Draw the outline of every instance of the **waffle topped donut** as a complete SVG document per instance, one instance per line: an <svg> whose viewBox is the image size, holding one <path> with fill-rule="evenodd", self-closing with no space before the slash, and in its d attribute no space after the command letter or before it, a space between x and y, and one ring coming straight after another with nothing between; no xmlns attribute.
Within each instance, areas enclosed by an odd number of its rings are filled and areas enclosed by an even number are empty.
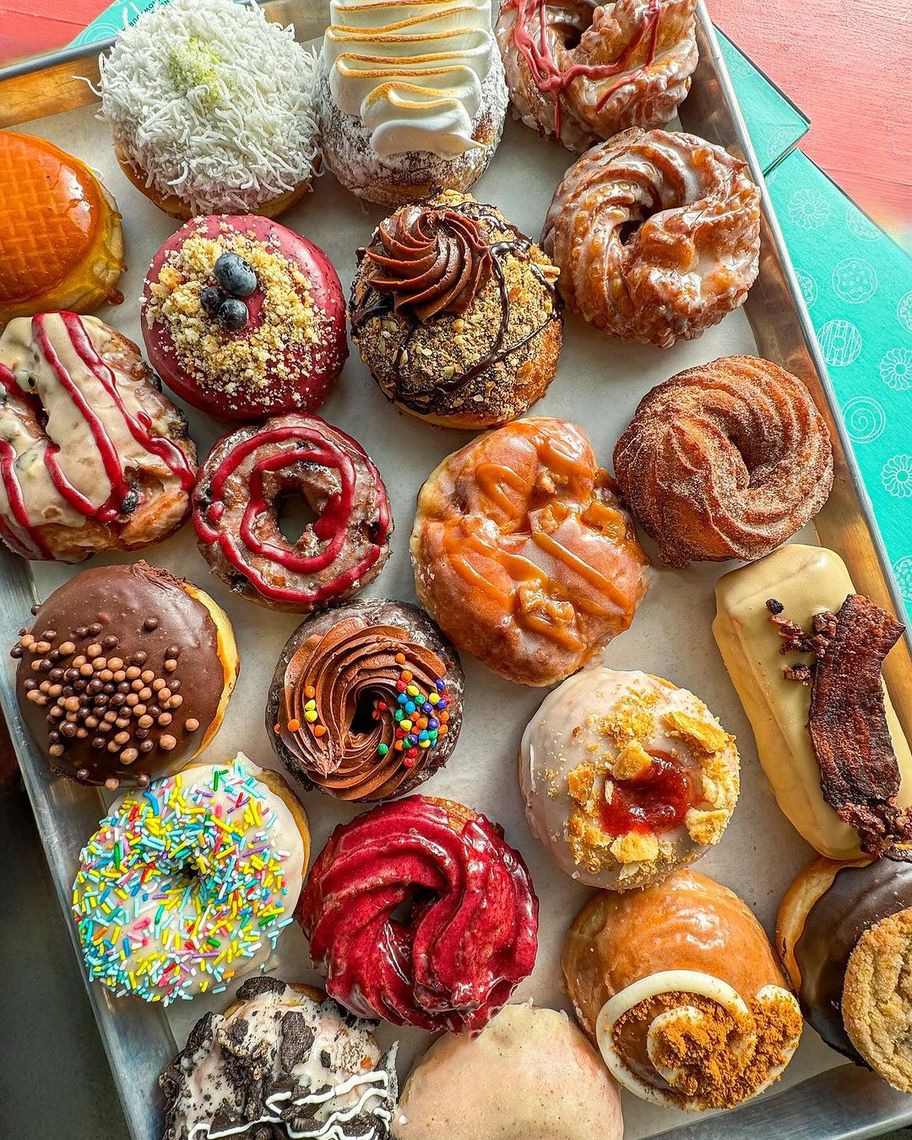
<svg viewBox="0 0 912 1140"><path fill-rule="evenodd" d="M660 557L667 565L682 566L692 561L757 560L777 548L815 516L827 499L834 479L830 433L808 390L800 380L768 360L736 355L688 370L653 388L642 400L630 425L616 444L614 459L616 477L635 519L658 544Z"/></svg>
<svg viewBox="0 0 912 1140"><path fill-rule="evenodd" d="M632 128L589 150L567 171L552 200L543 231L542 246L560 268L559 287L566 302L589 323L625 339L668 347L678 340L694 339L744 302L759 269L760 227L760 191L751 179L747 165L720 148L688 133Z"/></svg>
<svg viewBox="0 0 912 1140"><path fill-rule="evenodd" d="M524 123L559 140L571 150L582 152L599 139L605 139L630 126L649 128L669 122L688 93L697 58L695 35L695 0L624 0L598 5L589 0L507 0L502 6L496 30L513 103Z"/></svg>

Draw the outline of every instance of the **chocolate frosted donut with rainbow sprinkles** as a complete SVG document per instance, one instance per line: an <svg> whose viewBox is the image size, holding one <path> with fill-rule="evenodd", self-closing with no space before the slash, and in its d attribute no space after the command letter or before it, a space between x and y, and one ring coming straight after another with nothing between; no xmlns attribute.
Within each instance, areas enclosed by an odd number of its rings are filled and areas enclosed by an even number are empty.
<svg viewBox="0 0 912 1140"><path fill-rule="evenodd" d="M446 763L458 739L462 721L463 671L455 649L421 608L400 601L358 601L303 622L288 641L277 664L267 704L266 722L275 750L290 771L305 782L340 799L355 802L387 800L410 792Z"/></svg>

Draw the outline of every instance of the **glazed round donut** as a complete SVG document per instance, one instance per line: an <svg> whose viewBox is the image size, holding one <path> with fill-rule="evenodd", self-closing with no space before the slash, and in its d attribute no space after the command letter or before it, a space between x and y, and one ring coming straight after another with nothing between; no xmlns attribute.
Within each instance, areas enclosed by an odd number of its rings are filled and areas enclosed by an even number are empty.
<svg viewBox="0 0 912 1140"><path fill-rule="evenodd" d="M287 412L314 412L321 406L347 359L345 301L338 275L324 251L305 238L268 218L250 214L197 216L172 234L155 254L144 283L140 325L151 365L169 388L197 409L230 420L250 420Z"/></svg>
<svg viewBox="0 0 912 1140"><path fill-rule="evenodd" d="M565 301L589 323L625 339L668 347L678 340L693 339L743 303L759 269L760 229L760 191L752 180L747 165L720 148L688 133L632 128L587 152L568 170L554 195L544 226L542 245L561 270L558 284Z"/></svg>
<svg viewBox="0 0 912 1140"><path fill-rule="evenodd" d="M620 0L599 5L589 0L507 0L502 4L496 30L513 104L523 122L546 135L557 138L569 149L580 152L628 127L650 128L669 122L688 93L697 58L695 35L695 0Z"/></svg>
<svg viewBox="0 0 912 1140"><path fill-rule="evenodd" d="M96 318L63 311L13 319L0 336L0 539L13 551L28 559L76 562L103 551L139 549L169 536L187 517L196 471L196 451L183 416L166 398L132 342Z"/></svg>
<svg viewBox="0 0 912 1140"><path fill-rule="evenodd" d="M628 628L645 593L647 560L615 495L613 482L597 462L588 438L577 425L558 419L528 418L483 435L444 460L421 488L410 548L419 600L455 644L510 680L533 686L551 685L579 669L611 638Z"/></svg>
<svg viewBox="0 0 912 1140"><path fill-rule="evenodd" d="M347 802L381 801L409 793L448 762L461 729L464 676L457 652L420 607L393 600L357 601L306 620L291 636L278 660L267 703L265 722L276 752L290 772L308 784Z"/></svg>
<svg viewBox="0 0 912 1140"><path fill-rule="evenodd" d="M214 573L232 590L265 606L306 614L346 600L376 578L388 558L393 525L387 494L379 472L358 443L345 433L314 416L288 415L238 429L216 443L200 471L193 497L193 517L200 551ZM281 498L292 494L306 501L317 517L293 544L284 537L277 518Z"/></svg>
<svg viewBox="0 0 912 1140"><path fill-rule="evenodd" d="M615 473L625 501L637 521L658 544L660 559L670 566L683 566L692 561L756 560L772 552L812 519L826 502L833 483L833 460L829 431L807 388L799 379L773 363L751 356L726 357L682 372L648 392L614 450Z"/></svg>
<svg viewBox="0 0 912 1140"><path fill-rule="evenodd" d="M455 801L418 796L379 806L336 829L314 865L297 911L316 968L325 976L328 994L359 1016L419 1027L428 1031L478 1032L533 969L537 948L538 902L522 857L505 842L501 827ZM407 919L396 916L404 905L411 909Z"/></svg>
<svg viewBox="0 0 912 1140"><path fill-rule="evenodd" d="M120 996L130 995L165 1004L206 992L220 992L230 980L265 966L298 899L309 854L309 832L305 811L280 775L257 768L243 753L228 763L192 766L117 799L80 855L80 866L73 885L72 910L89 979L101 982Z"/></svg>
<svg viewBox="0 0 912 1140"><path fill-rule="evenodd" d="M383 1054L374 1036L372 1025L354 1019L318 989L268 976L256 976L240 985L230 1006L222 1013L207 1012L192 1029L186 1044L158 1078L165 1102L164 1140L202 1140L233 1136L259 1140L293 1137L321 1140L387 1140L397 1094L395 1047Z"/></svg>

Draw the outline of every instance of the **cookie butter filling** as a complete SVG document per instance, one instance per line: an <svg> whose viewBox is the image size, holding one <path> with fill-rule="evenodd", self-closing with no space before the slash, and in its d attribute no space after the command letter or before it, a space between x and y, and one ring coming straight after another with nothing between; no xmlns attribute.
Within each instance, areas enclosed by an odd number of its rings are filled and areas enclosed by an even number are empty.
<svg viewBox="0 0 912 1140"><path fill-rule="evenodd" d="M722 980L698 971L676 970L657 973L632 984L606 1002L597 1018L597 1042L610 1071L621 1084L643 1098L664 1106L692 1110L731 1108L758 1093L778 1078L797 1046L802 1024L798 1003L788 991L776 985L764 985L749 1002Z"/></svg>

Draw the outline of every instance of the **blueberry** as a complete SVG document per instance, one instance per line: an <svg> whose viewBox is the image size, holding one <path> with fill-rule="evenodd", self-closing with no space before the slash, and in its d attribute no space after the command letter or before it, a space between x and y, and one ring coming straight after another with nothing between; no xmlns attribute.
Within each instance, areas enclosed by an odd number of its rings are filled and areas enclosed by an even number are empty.
<svg viewBox="0 0 912 1140"><path fill-rule="evenodd" d="M236 297L244 298L250 296L257 287L257 278L251 265L237 254L231 252L221 253L215 263L214 273L217 280L226 292Z"/></svg>
<svg viewBox="0 0 912 1140"><path fill-rule="evenodd" d="M248 322L249 316L248 308L244 302L233 297L229 297L223 301L218 311L218 318L221 324L229 330L236 331L244 328Z"/></svg>
<svg viewBox="0 0 912 1140"><path fill-rule="evenodd" d="M200 302L203 309L208 314L213 316L217 315L219 310L225 299L225 296L221 289L214 286L209 286L202 289L200 295Z"/></svg>

